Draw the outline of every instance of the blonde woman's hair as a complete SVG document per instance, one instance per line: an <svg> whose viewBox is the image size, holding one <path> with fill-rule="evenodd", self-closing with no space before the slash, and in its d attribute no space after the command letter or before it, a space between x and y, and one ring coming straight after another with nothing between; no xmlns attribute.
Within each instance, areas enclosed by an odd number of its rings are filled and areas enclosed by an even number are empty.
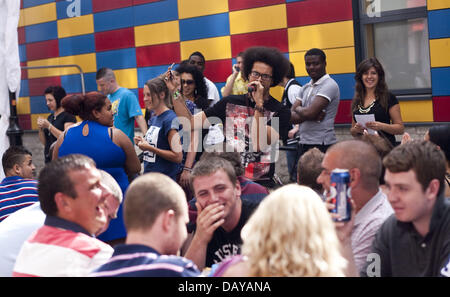
<svg viewBox="0 0 450 297"><path fill-rule="evenodd" d="M291 184L282 187L276 190L263 200L242 230L241 235L243 239L242 253L248 257L248 265L250 269L250 276L262 277L279 276L344 276L344 270L347 263L340 253L340 246L331 217L320 197L311 189L307 187Z"/></svg>

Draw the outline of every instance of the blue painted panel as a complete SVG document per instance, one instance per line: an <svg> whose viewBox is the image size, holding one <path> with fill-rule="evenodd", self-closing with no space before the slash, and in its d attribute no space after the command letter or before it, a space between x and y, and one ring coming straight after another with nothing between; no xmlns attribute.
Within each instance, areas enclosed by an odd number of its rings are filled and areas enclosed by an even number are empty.
<svg viewBox="0 0 450 297"><path fill-rule="evenodd" d="M432 39L441 38L445 38L450 37L450 9L439 10L429 11L428 14L429 38Z"/></svg>
<svg viewBox="0 0 450 297"><path fill-rule="evenodd" d="M126 48L128 49L110 50L112 51L97 52L96 57L97 55L97 69L104 67L108 67L114 69L121 69L136 68L136 52L135 48Z"/></svg>
<svg viewBox="0 0 450 297"><path fill-rule="evenodd" d="M20 85L20 93L19 97L28 97L29 95L29 88L28 79L22 79Z"/></svg>
<svg viewBox="0 0 450 297"><path fill-rule="evenodd" d="M116 9L114 10L97 13L94 14L94 31L99 32L112 30L129 27L133 27L133 7L125 7L127 8Z"/></svg>
<svg viewBox="0 0 450 297"><path fill-rule="evenodd" d="M68 94L75 93L80 93L82 92L81 83L81 78L79 74L75 74L73 75L69 75L61 76L61 84L64 88ZM97 91L96 77L96 73L95 72L93 73L84 73L85 89L86 92Z"/></svg>
<svg viewBox="0 0 450 297"><path fill-rule="evenodd" d="M57 1L56 3L57 17L58 19L62 19L69 18L67 9L70 7L69 13L73 13L74 6L70 4L73 4L73 2L65 1ZM92 12L92 1L90 0L78 0L79 2L80 15L79 16L91 14Z"/></svg>
<svg viewBox="0 0 450 297"><path fill-rule="evenodd" d="M36 6L53 2L56 0L23 0L23 8L27 8Z"/></svg>
<svg viewBox="0 0 450 297"><path fill-rule="evenodd" d="M46 104L45 96L31 96L30 99L30 108L31 114L43 113L47 113L50 111L49 110Z"/></svg>
<svg viewBox="0 0 450 297"><path fill-rule="evenodd" d="M56 21L52 21L52 22L43 23L34 25L26 26L25 29L26 42L29 43L48 40L55 39L59 38L58 37L57 30L57 25Z"/></svg>
<svg viewBox="0 0 450 297"><path fill-rule="evenodd" d="M336 82L338 84L340 91L340 99L344 100L348 100L353 98L354 94L354 87L355 83L354 78L354 73L349 73L347 74L334 74L330 75ZM303 76L301 77L296 77L296 79L302 86L309 82L311 80L309 76Z"/></svg>
<svg viewBox="0 0 450 297"><path fill-rule="evenodd" d="M138 88L142 88L146 82L150 79L154 78L167 71L167 68L171 65L162 65L160 66L145 67L139 68L137 69L138 75Z"/></svg>
<svg viewBox="0 0 450 297"><path fill-rule="evenodd" d="M431 70L432 86L432 95L435 96L446 96L450 95L450 67L444 67L442 68L432 68Z"/></svg>
<svg viewBox="0 0 450 297"><path fill-rule="evenodd" d="M176 0L165 0L167 1L162 1L145 4L141 5L133 6L134 14L134 25L136 26L157 23L176 20L178 19L178 5Z"/></svg>
<svg viewBox="0 0 450 297"><path fill-rule="evenodd" d="M94 34L86 34L88 35L83 35L65 38L61 38L58 40L59 44L59 50L60 56L66 56L82 54L95 52L95 43Z"/></svg>
<svg viewBox="0 0 450 297"><path fill-rule="evenodd" d="M19 45L19 56L20 62L26 62L27 60L26 50L26 46L24 45Z"/></svg>
<svg viewBox="0 0 450 297"><path fill-rule="evenodd" d="M228 13L219 14L211 15L180 20L180 37L181 41L216 37L221 36L225 36L230 34L229 27L229 17Z"/></svg>

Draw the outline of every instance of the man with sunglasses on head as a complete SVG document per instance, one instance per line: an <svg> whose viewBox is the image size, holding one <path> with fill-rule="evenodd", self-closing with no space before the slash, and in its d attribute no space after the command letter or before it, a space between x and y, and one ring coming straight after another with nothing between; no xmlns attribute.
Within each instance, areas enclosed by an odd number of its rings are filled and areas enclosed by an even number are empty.
<svg viewBox="0 0 450 297"><path fill-rule="evenodd" d="M304 56L306 69L311 79L308 83L303 86L300 93L300 97L294 104L291 109L291 120L292 124L300 124L299 129L300 140L299 143L299 156L314 147L325 153L329 146L337 142L334 127L335 118L338 108L340 95L339 86L326 72L326 55L321 49L314 48L307 51Z"/></svg>
<svg viewBox="0 0 450 297"><path fill-rule="evenodd" d="M267 187L274 187L275 183L273 179L275 171L276 152L274 148L280 138L286 141L290 127L290 110L270 95L269 91L271 87L278 85L288 71L289 62L280 51L274 48L262 47L251 47L244 52L243 75L249 81L248 85L249 93L242 95L232 95L225 97L213 106L202 112L192 116L185 107L184 100L181 95L180 100L174 100L174 109L178 116L185 117L191 120L191 131L208 127L212 124L217 124L218 120L223 124L227 151L237 151L241 153L242 161L245 168L245 176Z"/></svg>

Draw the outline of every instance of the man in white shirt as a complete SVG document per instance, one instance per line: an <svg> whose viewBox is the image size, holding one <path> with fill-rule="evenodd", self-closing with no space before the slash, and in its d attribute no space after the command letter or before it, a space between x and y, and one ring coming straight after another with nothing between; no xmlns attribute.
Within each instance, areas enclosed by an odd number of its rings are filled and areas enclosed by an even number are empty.
<svg viewBox="0 0 450 297"><path fill-rule="evenodd" d="M209 106L212 106L220 100L220 98L218 90L216 86L212 81L205 77L204 78L204 79L208 89L208 96ZM197 51L193 53L192 53L189 58L188 60L189 64L196 66L199 71L203 74L205 69L205 58L202 53L201 53Z"/></svg>
<svg viewBox="0 0 450 297"><path fill-rule="evenodd" d="M317 182L321 184L325 190L329 192L330 186L330 175L332 170L337 168L349 170L350 178L351 196L354 202L356 214L354 220L354 224L351 233L351 248L357 269L361 270L366 263L366 259L371 250L371 245L376 233L382 224L393 212L392 208L389 203L386 196L379 187L379 178L381 174L381 159L373 146L360 140L350 140L337 143L330 147L326 153L322 162L322 172L317 179Z"/></svg>

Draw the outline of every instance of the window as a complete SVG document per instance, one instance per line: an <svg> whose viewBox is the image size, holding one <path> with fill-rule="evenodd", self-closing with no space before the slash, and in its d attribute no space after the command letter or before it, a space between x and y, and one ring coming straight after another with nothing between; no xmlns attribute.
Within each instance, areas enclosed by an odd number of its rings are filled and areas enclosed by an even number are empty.
<svg viewBox="0 0 450 297"><path fill-rule="evenodd" d="M361 41L361 58L376 56L382 64L386 73L386 80L390 89L397 95L422 95L431 94L431 79L426 0L360 0L360 25L359 29Z"/></svg>

